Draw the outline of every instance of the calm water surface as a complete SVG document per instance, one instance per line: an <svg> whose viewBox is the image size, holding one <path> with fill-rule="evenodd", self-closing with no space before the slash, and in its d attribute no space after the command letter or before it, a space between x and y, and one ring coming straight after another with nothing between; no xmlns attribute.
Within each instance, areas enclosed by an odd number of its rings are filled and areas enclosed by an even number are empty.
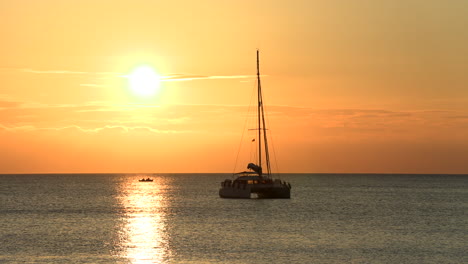
<svg viewBox="0 0 468 264"><path fill-rule="evenodd" d="M287 200L234 200L218 198L218 184L230 175L222 174L109 174L56 175L0 175L0 263L468 263L468 209L468 175L370 175L298 174L281 176L293 185L292 198ZM137 182L141 177L153 177L155 182Z"/></svg>

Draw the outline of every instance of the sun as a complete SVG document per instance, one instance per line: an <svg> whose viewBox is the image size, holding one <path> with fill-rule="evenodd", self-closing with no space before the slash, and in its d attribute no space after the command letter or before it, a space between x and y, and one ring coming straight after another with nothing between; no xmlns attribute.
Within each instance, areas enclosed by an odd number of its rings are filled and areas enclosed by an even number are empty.
<svg viewBox="0 0 468 264"><path fill-rule="evenodd" d="M155 94L159 91L160 87L160 77L154 70L154 69L149 66L140 66L135 69L128 75L129 85L132 92L140 96L150 96Z"/></svg>

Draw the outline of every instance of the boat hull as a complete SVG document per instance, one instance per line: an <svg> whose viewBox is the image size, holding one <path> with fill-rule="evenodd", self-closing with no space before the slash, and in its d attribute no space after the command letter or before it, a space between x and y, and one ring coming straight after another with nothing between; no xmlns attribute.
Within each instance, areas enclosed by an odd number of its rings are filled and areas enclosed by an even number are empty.
<svg viewBox="0 0 468 264"><path fill-rule="evenodd" d="M275 187L271 188L266 188L260 191L256 192L258 196L258 198L263 199L290 199L290 189L286 187Z"/></svg>
<svg viewBox="0 0 468 264"><path fill-rule="evenodd" d="M251 198L251 193L250 189L246 188L226 187L224 187L219 190L219 194L221 198L234 198L247 199Z"/></svg>
<svg viewBox="0 0 468 264"><path fill-rule="evenodd" d="M266 186L259 185L256 186L233 186L223 187L219 190L219 194L221 198L228 198L247 199L251 198L252 194L256 194L259 199L290 199L290 187L282 185L278 186L272 185L264 185Z"/></svg>

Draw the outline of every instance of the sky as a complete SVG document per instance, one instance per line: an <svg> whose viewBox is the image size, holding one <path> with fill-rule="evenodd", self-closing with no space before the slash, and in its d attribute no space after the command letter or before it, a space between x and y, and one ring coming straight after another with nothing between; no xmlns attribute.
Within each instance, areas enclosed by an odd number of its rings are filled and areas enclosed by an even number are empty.
<svg viewBox="0 0 468 264"><path fill-rule="evenodd" d="M468 173L468 2L464 0L326 0L253 1L249 0L152 1L146 0L68 0L0 0L0 173L108 173L131 172L173 173L184 172L232 172L245 169L246 163L237 164L239 149L251 149L252 135L246 132L246 118L256 82L256 49L260 50L261 75L265 106L268 113L268 126L277 172L312 173ZM130 84L132 73L143 66L150 67L158 76L157 88L150 94L138 94Z"/></svg>

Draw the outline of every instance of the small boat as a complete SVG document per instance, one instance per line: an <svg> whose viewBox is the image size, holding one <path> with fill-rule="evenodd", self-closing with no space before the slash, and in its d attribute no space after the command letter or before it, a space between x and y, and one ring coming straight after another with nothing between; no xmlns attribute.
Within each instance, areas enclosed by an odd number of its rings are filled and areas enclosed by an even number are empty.
<svg viewBox="0 0 468 264"><path fill-rule="evenodd" d="M138 180L140 181L138 182L153 182L153 179L149 178L145 178L147 179L143 178Z"/></svg>
<svg viewBox="0 0 468 264"><path fill-rule="evenodd" d="M271 170L266 131L262 93L260 80L259 59L259 52L257 49L257 97L258 101L257 108L257 128L258 132L257 139L258 163L249 163L246 168L250 171L245 171L233 174L234 180L227 179L221 183L219 194L221 198L250 198L255 195L258 198L290 198L291 184L278 179L273 178ZM266 170L263 170L262 165L262 150L264 150ZM255 139L251 141L255 143Z"/></svg>

